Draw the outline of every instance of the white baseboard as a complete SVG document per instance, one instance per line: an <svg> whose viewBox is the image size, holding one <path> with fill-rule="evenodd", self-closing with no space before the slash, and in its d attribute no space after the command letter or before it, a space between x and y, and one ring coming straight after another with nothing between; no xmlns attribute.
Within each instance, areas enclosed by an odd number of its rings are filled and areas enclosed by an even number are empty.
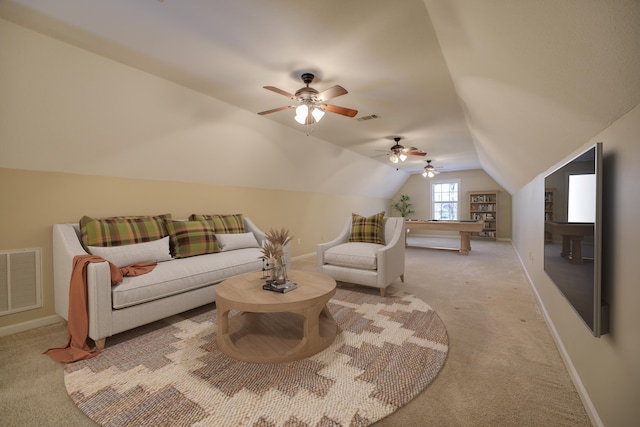
<svg viewBox="0 0 640 427"><path fill-rule="evenodd" d="M317 255L316 251L311 253L306 254L295 256L297 257L292 257L292 261L305 259L307 258L314 257L318 256Z"/></svg>
<svg viewBox="0 0 640 427"><path fill-rule="evenodd" d="M7 326L3 327L0 327L0 336L6 336L11 335L22 332L41 327L46 326L60 322L64 320L59 315L55 314L50 316L43 317L29 321Z"/></svg>
<svg viewBox="0 0 640 427"><path fill-rule="evenodd" d="M542 311L545 320L555 342L564 363L568 371L572 381L584 405L588 415L594 426L599 427L605 427L596 409L592 402L588 393L584 386L578 373L556 329L536 288L526 268L520 255L514 246L513 248L524 271L528 281L534 293Z"/></svg>

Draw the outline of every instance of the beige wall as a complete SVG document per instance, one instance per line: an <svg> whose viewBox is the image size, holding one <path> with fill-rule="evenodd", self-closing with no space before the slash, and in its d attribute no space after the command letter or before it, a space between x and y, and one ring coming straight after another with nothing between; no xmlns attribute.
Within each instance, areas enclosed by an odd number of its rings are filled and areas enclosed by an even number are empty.
<svg viewBox="0 0 640 427"><path fill-rule="evenodd" d="M408 216L408 218L419 219L431 219L431 185L432 181L455 179L460 180L460 192L459 219L469 219L469 200L468 191L498 190L498 223L497 238L502 239L511 239L511 195L506 191L494 180L482 170L468 170L455 172L443 172L431 179L425 178L420 174L411 175L392 199L393 203L397 202L403 193L410 197L410 202L415 213ZM457 235L457 232L439 232L443 235ZM401 216L395 208L392 212L393 216ZM434 231L427 234L436 234Z"/></svg>
<svg viewBox="0 0 640 427"><path fill-rule="evenodd" d="M543 210L544 176L552 170L546 171L514 194L514 245L525 267L559 343L559 347L579 387L588 398L588 405L605 426L637 426L640 419L640 406L637 401L640 394L640 312L637 307L640 300L640 289L638 275L638 243L640 239L640 223L637 216L640 211L640 192L637 187L640 180L640 105L628 113L575 152L582 151L595 142L602 142L604 155L603 255L602 260L603 297L609 303L611 329L610 334L595 338L543 270ZM556 166L563 165L561 160Z"/></svg>
<svg viewBox="0 0 640 427"><path fill-rule="evenodd" d="M389 211L389 200L376 198L336 196L320 193L286 191L136 179L102 177L61 173L39 172L0 168L0 250L42 248L43 308L8 315L0 316L0 328L32 321L54 314L52 267L52 223L76 222L84 215L99 217L122 215L141 215L171 213L175 218L186 218L192 213L242 213L250 218L262 229L287 227L293 235L292 253L294 257L314 253L316 244L336 236L352 212L368 215L383 210Z"/></svg>

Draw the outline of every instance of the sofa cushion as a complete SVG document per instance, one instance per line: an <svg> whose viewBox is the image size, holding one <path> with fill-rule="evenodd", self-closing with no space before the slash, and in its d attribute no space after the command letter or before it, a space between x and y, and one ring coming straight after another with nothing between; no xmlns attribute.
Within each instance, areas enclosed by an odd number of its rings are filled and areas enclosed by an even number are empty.
<svg viewBox="0 0 640 427"><path fill-rule="evenodd" d="M211 222L214 229L217 234L245 233L243 214L228 214L220 215L216 214L212 215L202 215L192 214L189 219L192 220L205 220Z"/></svg>
<svg viewBox="0 0 640 427"><path fill-rule="evenodd" d="M352 224L349 242L359 242L380 244L384 245L383 223L385 211L368 217L364 217L354 213L352 215Z"/></svg>
<svg viewBox="0 0 640 427"><path fill-rule="evenodd" d="M149 242L128 245L107 247L95 246L88 246L89 252L93 255L99 256L112 263L119 268L138 263L157 262L165 261L171 259L169 240L171 238L167 236L160 239Z"/></svg>
<svg viewBox="0 0 640 427"><path fill-rule="evenodd" d="M258 248L248 248L226 252L222 252L172 260L167 262L160 263L150 272L136 277L124 277L122 283L113 286L111 290L113 309L119 309L140 304L204 287L236 275L251 272L260 272L262 266L261 253ZM212 295L216 289L211 289Z"/></svg>
<svg viewBox="0 0 640 427"><path fill-rule="evenodd" d="M175 258L182 258L212 253L220 252L220 248L216 239L214 230L209 222L205 221L167 221L167 226L171 240L171 249Z"/></svg>
<svg viewBox="0 0 640 427"><path fill-rule="evenodd" d="M248 248L256 248L260 247L254 235L251 231L247 233L219 234L215 235L219 245L222 249L223 252L232 250Z"/></svg>
<svg viewBox="0 0 640 427"><path fill-rule="evenodd" d="M168 233L165 221L171 220L171 214L166 214L155 216L131 216L111 217L99 219L83 216L80 220L81 239L85 250L90 246L116 246L127 245L146 242L157 240L168 235Z"/></svg>
<svg viewBox="0 0 640 427"><path fill-rule="evenodd" d="M345 267L372 270L377 270L377 252L383 245L373 243L353 242L348 242L332 247L325 252L324 259L325 263Z"/></svg>

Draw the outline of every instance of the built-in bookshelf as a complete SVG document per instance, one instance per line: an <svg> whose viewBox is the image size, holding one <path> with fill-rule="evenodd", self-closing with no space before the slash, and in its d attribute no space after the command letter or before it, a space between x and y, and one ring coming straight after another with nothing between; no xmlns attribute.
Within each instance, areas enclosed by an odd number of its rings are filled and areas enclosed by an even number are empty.
<svg viewBox="0 0 640 427"><path fill-rule="evenodd" d="M497 236L498 214L498 191L472 191L468 193L469 199L469 203L470 219L477 220L484 220L484 227L483 231L477 233L473 233L472 237L482 238L495 240Z"/></svg>
<svg viewBox="0 0 640 427"><path fill-rule="evenodd" d="M554 189L545 189L545 221L552 221L554 220L553 213L554 195L555 191Z"/></svg>
<svg viewBox="0 0 640 427"><path fill-rule="evenodd" d="M545 189L544 204L545 214L544 212L545 217L545 221L554 221L553 208L555 193L555 189ZM545 241L552 242L552 233L545 231Z"/></svg>

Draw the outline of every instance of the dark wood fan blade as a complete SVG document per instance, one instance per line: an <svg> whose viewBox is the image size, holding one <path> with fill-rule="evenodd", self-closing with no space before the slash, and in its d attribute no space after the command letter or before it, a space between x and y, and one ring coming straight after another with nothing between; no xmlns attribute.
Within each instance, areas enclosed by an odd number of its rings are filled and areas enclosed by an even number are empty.
<svg viewBox="0 0 640 427"><path fill-rule="evenodd" d="M427 153L415 147L406 147L408 148L403 148L402 151L407 155L421 156L425 156Z"/></svg>
<svg viewBox="0 0 640 427"><path fill-rule="evenodd" d="M285 106L281 107L265 111L257 113L260 115L264 115L276 112L281 111L292 108L295 108L292 106Z"/></svg>
<svg viewBox="0 0 640 427"><path fill-rule="evenodd" d="M264 86L263 88L285 96L290 98L291 99L296 99L295 95L289 93L285 91L275 87L271 86Z"/></svg>
<svg viewBox="0 0 640 427"><path fill-rule="evenodd" d="M330 112L339 114L350 117L354 117L358 112L359 111L343 107L327 104L325 105L324 106L324 110Z"/></svg>
<svg viewBox="0 0 640 427"><path fill-rule="evenodd" d="M339 85L336 85L318 94L317 97L320 101L325 101L348 93L348 91Z"/></svg>

